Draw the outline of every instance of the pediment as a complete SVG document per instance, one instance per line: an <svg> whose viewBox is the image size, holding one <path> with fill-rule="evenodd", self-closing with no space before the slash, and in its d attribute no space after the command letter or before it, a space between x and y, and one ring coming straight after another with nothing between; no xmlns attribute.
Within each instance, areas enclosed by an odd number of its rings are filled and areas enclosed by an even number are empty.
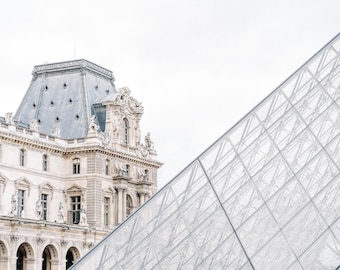
<svg viewBox="0 0 340 270"><path fill-rule="evenodd" d="M114 188L110 187L103 189L102 191L104 195L107 194L115 194L115 192L116 192Z"/></svg>
<svg viewBox="0 0 340 270"><path fill-rule="evenodd" d="M31 181L29 181L26 177L22 177L14 181L15 183L16 190L17 189L24 189L28 191L28 195L30 192L32 184Z"/></svg>
<svg viewBox="0 0 340 270"><path fill-rule="evenodd" d="M78 185L74 184L69 188L65 190L64 191L65 200L67 203L68 197L69 196L80 196L82 197L82 201L84 201L85 193L86 188L82 187Z"/></svg>
<svg viewBox="0 0 340 270"><path fill-rule="evenodd" d="M66 193L81 192L82 192L86 190L85 188L75 184L70 187L70 188L66 190Z"/></svg>
<svg viewBox="0 0 340 270"><path fill-rule="evenodd" d="M31 181L29 181L26 177L22 177L20 178L16 180L15 179L15 183L16 187L23 187L30 188L32 184Z"/></svg>
<svg viewBox="0 0 340 270"><path fill-rule="evenodd" d="M43 183L39 185L39 189L40 193L42 193L46 192L50 193L52 198L53 198L53 193L55 189L55 187L53 185L46 181L46 182Z"/></svg>
<svg viewBox="0 0 340 270"><path fill-rule="evenodd" d="M41 184L40 183L39 188L40 190L44 189L52 191L55 189L53 185L48 182L45 182Z"/></svg>

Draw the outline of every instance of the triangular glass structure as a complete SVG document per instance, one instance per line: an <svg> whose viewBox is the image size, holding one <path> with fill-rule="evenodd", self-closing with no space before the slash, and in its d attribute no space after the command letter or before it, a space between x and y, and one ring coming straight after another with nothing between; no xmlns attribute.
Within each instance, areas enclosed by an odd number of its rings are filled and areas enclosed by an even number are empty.
<svg viewBox="0 0 340 270"><path fill-rule="evenodd" d="M336 269L340 263L340 42L339 34L209 148L124 222L77 263L72 269L262 269Z"/></svg>

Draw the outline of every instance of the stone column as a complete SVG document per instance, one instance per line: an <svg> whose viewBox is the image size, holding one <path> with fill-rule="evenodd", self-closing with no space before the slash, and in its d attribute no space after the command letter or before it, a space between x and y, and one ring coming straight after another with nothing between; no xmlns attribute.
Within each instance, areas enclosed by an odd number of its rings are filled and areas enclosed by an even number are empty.
<svg viewBox="0 0 340 270"><path fill-rule="evenodd" d="M145 201L146 192L144 191L140 191L138 192L140 199L140 205L142 205Z"/></svg>
<svg viewBox="0 0 340 270"><path fill-rule="evenodd" d="M123 189L122 196L122 213L123 221L126 217L126 193L127 189Z"/></svg>
<svg viewBox="0 0 340 270"><path fill-rule="evenodd" d="M117 222L118 224L122 222L123 217L122 212L122 197L123 191L122 193L122 188L118 187L117 190Z"/></svg>
<svg viewBox="0 0 340 270"><path fill-rule="evenodd" d="M0 179L0 215L4 214L3 213L3 182L2 184Z"/></svg>

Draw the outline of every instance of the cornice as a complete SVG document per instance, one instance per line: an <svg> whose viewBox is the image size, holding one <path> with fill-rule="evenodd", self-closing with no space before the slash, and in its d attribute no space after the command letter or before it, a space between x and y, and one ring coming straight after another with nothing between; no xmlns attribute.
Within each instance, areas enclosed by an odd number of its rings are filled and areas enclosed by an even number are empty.
<svg viewBox="0 0 340 270"><path fill-rule="evenodd" d="M42 150L65 156L92 152L95 153L100 153L104 155L140 164L153 167L159 169L163 164L163 163L153 160L146 159L141 157L118 151L118 150L111 149L98 145L90 145L82 144L76 147L60 146L50 143L40 141L32 138L28 138L15 134L0 131L0 140L8 141L12 143L30 147L30 148Z"/></svg>
<svg viewBox="0 0 340 270"><path fill-rule="evenodd" d="M122 152L112 149L105 148L101 146L97 145L93 146L88 146L84 146L70 149L66 149L65 154L66 155L71 155L85 153L89 152L98 153L115 158L125 160L130 162L134 162L140 164L153 167L156 168L160 168L163 164L163 163L153 160L146 159L141 157Z"/></svg>
<svg viewBox="0 0 340 270"><path fill-rule="evenodd" d="M14 134L0 131L0 140L4 140L13 143L31 147L32 148L44 150L48 150L50 152L58 153L62 154L66 151L64 147L55 145L29 138L27 138Z"/></svg>

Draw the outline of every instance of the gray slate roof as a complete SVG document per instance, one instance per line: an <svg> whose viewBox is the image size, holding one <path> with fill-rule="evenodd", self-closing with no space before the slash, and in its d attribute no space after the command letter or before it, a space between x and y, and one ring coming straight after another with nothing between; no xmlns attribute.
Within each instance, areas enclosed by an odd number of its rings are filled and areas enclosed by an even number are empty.
<svg viewBox="0 0 340 270"><path fill-rule="evenodd" d="M116 93L112 71L106 69L84 59L68 61L35 66L32 73L33 77L30 85L14 117L15 122L29 125L33 119L37 119L39 126L39 132L50 135L55 127L60 128L60 138L67 139L82 138L87 135L90 117L95 114L94 104L108 96ZM103 132L105 128L105 112L101 113L99 126ZM104 108L100 108L102 112Z"/></svg>

